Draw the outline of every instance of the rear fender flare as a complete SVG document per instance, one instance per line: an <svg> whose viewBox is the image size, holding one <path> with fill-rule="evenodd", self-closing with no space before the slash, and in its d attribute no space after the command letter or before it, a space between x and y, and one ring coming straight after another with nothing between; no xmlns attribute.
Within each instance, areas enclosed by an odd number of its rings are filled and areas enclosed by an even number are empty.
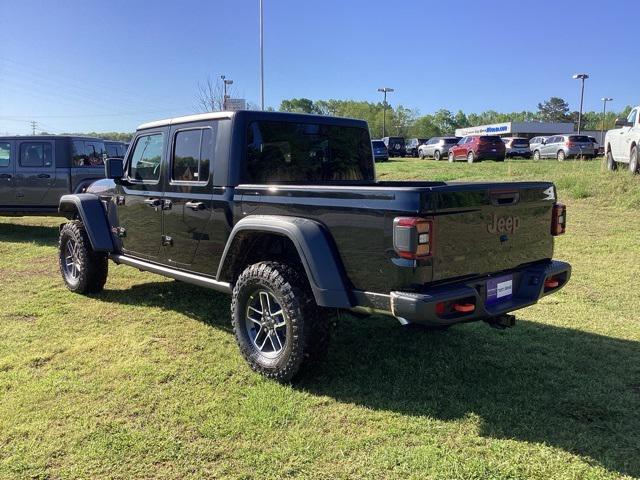
<svg viewBox="0 0 640 480"><path fill-rule="evenodd" d="M83 223L90 240L91 245L94 251L99 252L114 252L114 246L105 211L102 202L96 195L85 193L66 195L62 196L59 203L59 213L69 219L79 218Z"/></svg>
<svg viewBox="0 0 640 480"><path fill-rule="evenodd" d="M234 260L229 252L233 250L234 243L239 242L243 234L252 232L269 233L283 236L291 240L298 254L304 268L317 304L324 307L341 308L350 308L354 305L344 277L342 264L335 251L331 237L321 224L312 220L296 217L257 215L252 215L244 218L236 223L229 237L220 262L216 278L220 281L231 281L231 266Z"/></svg>

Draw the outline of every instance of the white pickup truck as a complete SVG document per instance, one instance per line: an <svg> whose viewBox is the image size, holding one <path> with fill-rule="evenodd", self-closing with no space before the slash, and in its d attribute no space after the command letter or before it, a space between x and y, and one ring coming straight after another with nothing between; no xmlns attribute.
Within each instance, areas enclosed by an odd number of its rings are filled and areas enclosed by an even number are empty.
<svg viewBox="0 0 640 480"><path fill-rule="evenodd" d="M616 119L615 125L617 128L607 131L605 138L605 149L607 157L607 168L612 171L617 169L619 163L627 163L631 174L636 174L640 173L640 161L639 157L640 153L640 106L637 106L631 111L626 119L622 118Z"/></svg>

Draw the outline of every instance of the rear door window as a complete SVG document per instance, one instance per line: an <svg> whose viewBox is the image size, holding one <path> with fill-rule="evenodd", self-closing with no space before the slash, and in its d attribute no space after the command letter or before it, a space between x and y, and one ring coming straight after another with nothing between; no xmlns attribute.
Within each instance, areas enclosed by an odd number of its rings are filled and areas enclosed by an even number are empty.
<svg viewBox="0 0 640 480"><path fill-rule="evenodd" d="M35 168L50 167L52 164L52 147L50 143L42 142L23 142L20 147L20 167L30 167Z"/></svg>
<svg viewBox="0 0 640 480"><path fill-rule="evenodd" d="M134 181L154 183L158 181L160 177L160 169L163 150L163 133L157 133L155 134L145 135L138 137L133 152L129 169L129 178Z"/></svg>
<svg viewBox="0 0 640 480"><path fill-rule="evenodd" d="M11 162L11 144L7 142L0 142L0 168L5 168L10 166Z"/></svg>
<svg viewBox="0 0 640 480"><path fill-rule="evenodd" d="M179 131L175 133L172 167L172 180L179 182L198 182L207 183L209 176L209 171L211 162L212 144L212 130L209 128L192 129Z"/></svg>

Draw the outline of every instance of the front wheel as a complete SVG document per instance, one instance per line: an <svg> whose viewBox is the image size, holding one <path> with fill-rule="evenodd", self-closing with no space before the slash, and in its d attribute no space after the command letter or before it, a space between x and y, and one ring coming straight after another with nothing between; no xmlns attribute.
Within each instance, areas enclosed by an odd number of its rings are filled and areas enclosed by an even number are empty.
<svg viewBox="0 0 640 480"><path fill-rule="evenodd" d="M455 157L453 153L454 152L449 152L448 155L448 160L451 164L452 163L455 161Z"/></svg>
<svg viewBox="0 0 640 480"><path fill-rule="evenodd" d="M438 150L437 149L434 153L434 157L435 161L440 161L441 159L441 152Z"/></svg>
<svg viewBox="0 0 640 480"><path fill-rule="evenodd" d="M557 160L559 161L563 161L566 159L566 155L564 151L563 150L559 150L557 154Z"/></svg>
<svg viewBox="0 0 640 480"><path fill-rule="evenodd" d="M540 152L537 150L535 150L533 154L533 159L537 161L540 160Z"/></svg>
<svg viewBox="0 0 640 480"><path fill-rule="evenodd" d="M632 175L639 174L640 174L640 164L638 156L639 155L638 148L637 146L634 146L631 151L630 158L629 166L629 170Z"/></svg>
<svg viewBox="0 0 640 480"><path fill-rule="evenodd" d="M280 262L262 262L250 266L240 275L233 290L231 312L234 333L242 355L253 370L267 377L280 382L287 382L293 379L303 367L320 360L326 355L329 339L328 320L326 314L316 304L307 282L300 271Z"/></svg>
<svg viewBox="0 0 640 480"><path fill-rule="evenodd" d="M423 151L419 151L418 155L419 159L423 160L425 159L425 155L424 155Z"/></svg>
<svg viewBox="0 0 640 480"><path fill-rule="evenodd" d="M471 164L472 162L473 164L475 160L475 156L473 152L472 151L467 154L467 162Z"/></svg>
<svg viewBox="0 0 640 480"><path fill-rule="evenodd" d="M617 169L617 162L615 161L611 151L608 151L606 156L607 162L607 169L610 171L616 171Z"/></svg>
<svg viewBox="0 0 640 480"><path fill-rule="evenodd" d="M59 267L64 281L68 289L76 293L97 293L103 290L108 274L108 260L106 255L93 251L84 225L79 221L73 221L64 225L60 232L59 243Z"/></svg>

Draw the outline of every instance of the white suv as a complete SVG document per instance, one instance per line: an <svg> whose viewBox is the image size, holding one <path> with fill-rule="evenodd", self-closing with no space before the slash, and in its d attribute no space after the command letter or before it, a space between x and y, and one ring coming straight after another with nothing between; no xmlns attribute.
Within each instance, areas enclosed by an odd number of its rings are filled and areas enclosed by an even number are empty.
<svg viewBox="0 0 640 480"><path fill-rule="evenodd" d="M640 106L633 108L626 119L622 118L616 119L615 124L617 128L607 131L604 144L607 157L607 166L609 170L616 170L619 162L628 164L630 172L634 174L640 173L640 162L639 158L640 138Z"/></svg>

